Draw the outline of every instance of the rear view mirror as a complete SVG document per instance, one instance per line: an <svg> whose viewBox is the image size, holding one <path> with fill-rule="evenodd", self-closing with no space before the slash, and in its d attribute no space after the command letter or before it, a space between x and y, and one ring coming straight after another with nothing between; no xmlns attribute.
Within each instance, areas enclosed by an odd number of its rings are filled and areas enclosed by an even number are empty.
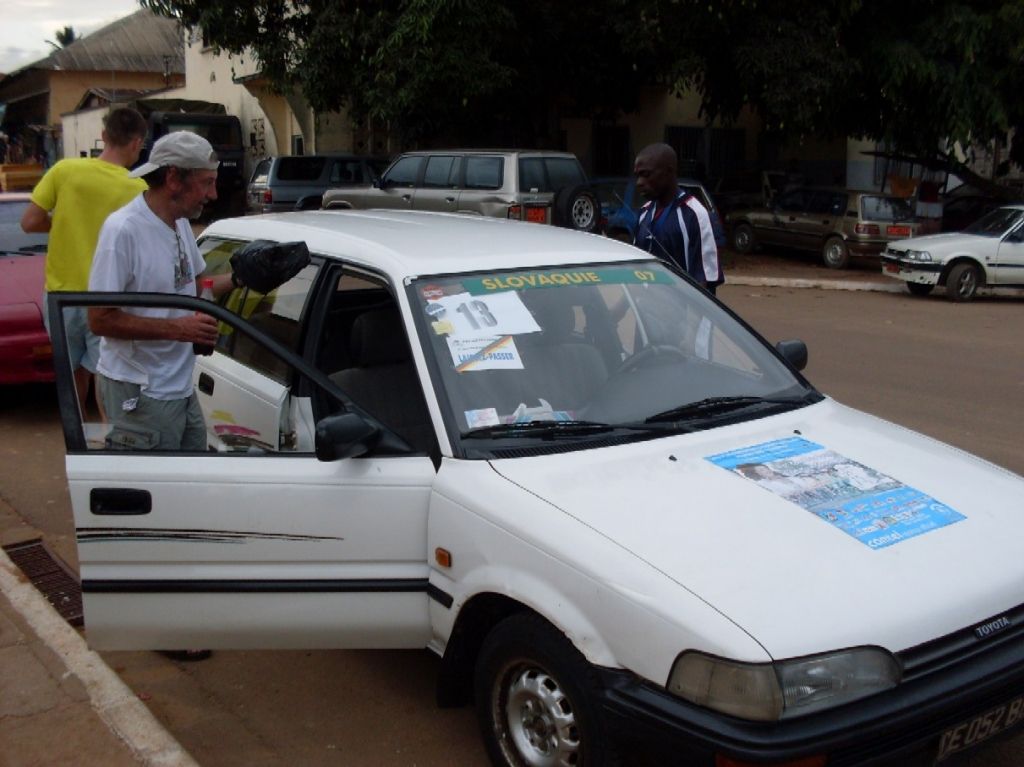
<svg viewBox="0 0 1024 767"><path fill-rule="evenodd" d="M376 442L380 435L379 429L354 413L348 412L324 418L317 423L315 435L315 453L319 461L330 462L342 459L357 457L366 453Z"/></svg>
<svg viewBox="0 0 1024 767"><path fill-rule="evenodd" d="M802 340L794 339L790 340L779 341L775 346L776 351L794 368L799 371L804 369L808 362L808 350L806 345Z"/></svg>

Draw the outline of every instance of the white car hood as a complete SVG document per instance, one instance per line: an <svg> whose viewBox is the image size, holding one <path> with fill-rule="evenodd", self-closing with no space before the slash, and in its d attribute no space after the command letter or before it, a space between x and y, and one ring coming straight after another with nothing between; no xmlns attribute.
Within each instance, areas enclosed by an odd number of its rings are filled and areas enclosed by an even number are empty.
<svg viewBox="0 0 1024 767"><path fill-rule="evenodd" d="M826 400L798 411L707 431L608 448L531 458L497 460L492 463L502 476L557 506L590 529L610 539L715 607L752 635L776 659L861 645L878 645L896 652L986 620L1024 601L1024 479L984 461L897 426ZM876 550L810 511L743 476L706 460L711 455L800 436L928 495L965 518Z"/></svg>
<svg viewBox="0 0 1024 767"><path fill-rule="evenodd" d="M909 249L929 251L933 256L946 254L951 252L975 249L989 242L998 245L1000 238L992 238L958 232L946 232L905 239L891 242L887 247L891 250L901 251Z"/></svg>

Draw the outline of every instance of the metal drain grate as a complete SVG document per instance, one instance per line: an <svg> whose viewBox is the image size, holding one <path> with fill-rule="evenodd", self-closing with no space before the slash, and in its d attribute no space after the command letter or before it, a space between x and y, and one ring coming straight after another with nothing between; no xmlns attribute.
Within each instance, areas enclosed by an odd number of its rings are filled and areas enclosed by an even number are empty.
<svg viewBox="0 0 1024 767"><path fill-rule="evenodd" d="M59 558L52 554L41 539L34 539L26 542L4 546L4 550L7 554L66 621L73 626L80 627L84 624L80 583L67 566Z"/></svg>

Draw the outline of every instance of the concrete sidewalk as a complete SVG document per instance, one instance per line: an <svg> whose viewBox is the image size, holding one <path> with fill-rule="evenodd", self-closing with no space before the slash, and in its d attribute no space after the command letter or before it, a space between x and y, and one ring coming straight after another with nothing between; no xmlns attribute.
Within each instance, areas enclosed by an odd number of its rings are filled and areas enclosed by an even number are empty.
<svg viewBox="0 0 1024 767"><path fill-rule="evenodd" d="M0 745L0 767L49 767L53 765L102 765L109 767L148 765L155 767L197 767L196 763L154 717L146 707L96 653L88 649L81 635L63 620L43 596L0 549Z"/></svg>

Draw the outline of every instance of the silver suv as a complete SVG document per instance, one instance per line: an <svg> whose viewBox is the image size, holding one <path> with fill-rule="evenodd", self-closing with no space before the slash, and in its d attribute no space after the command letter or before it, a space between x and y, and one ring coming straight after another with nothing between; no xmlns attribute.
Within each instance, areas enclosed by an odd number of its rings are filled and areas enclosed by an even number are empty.
<svg viewBox="0 0 1024 767"><path fill-rule="evenodd" d="M399 157L370 188L349 187L330 189L323 196L323 208L386 208L468 213L540 223L550 223L589 232L597 231L600 221L600 204L576 156L566 152L540 151L448 150L407 152Z"/></svg>

